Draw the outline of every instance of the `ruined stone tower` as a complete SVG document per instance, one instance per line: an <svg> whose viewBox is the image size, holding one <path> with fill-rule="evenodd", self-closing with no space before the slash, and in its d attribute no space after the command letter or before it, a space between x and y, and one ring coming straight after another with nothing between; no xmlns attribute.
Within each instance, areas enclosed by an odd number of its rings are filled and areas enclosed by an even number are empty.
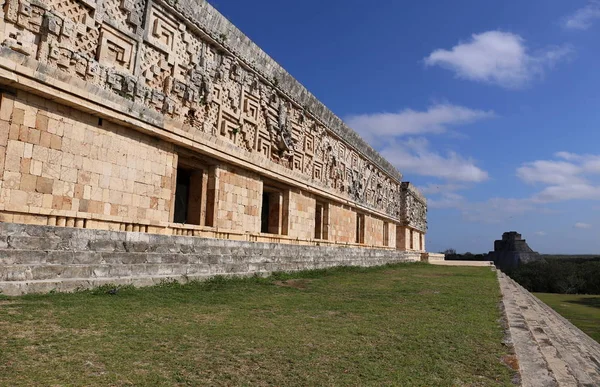
<svg viewBox="0 0 600 387"><path fill-rule="evenodd" d="M504 233L501 240L496 240L494 243L494 251L489 253L490 258L498 268L504 271L516 268L522 263L526 263L540 259L540 255L529 247L525 239L522 239L522 235L514 231Z"/></svg>

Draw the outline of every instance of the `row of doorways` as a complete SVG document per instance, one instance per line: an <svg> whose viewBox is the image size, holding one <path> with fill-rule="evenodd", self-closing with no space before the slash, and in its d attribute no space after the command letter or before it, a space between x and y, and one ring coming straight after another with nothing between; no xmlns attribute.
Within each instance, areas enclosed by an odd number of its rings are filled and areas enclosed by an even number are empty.
<svg viewBox="0 0 600 387"><path fill-rule="evenodd" d="M215 217L215 177L209 176L208 169L199 169L180 163L177 172L174 213L173 219L174 223L178 223L212 227L216 226ZM289 211L287 200L284 189L264 185L262 196L262 206L260 216L260 232L269 234L288 235L287 223L287 215ZM329 240L330 232L329 217L329 203L317 201L315 210L314 229L314 238L318 240ZM364 214L355 211L356 220L355 243L364 244L366 227ZM389 223L383 222L383 246L390 246ZM413 249L413 240L411 231L410 245Z"/></svg>

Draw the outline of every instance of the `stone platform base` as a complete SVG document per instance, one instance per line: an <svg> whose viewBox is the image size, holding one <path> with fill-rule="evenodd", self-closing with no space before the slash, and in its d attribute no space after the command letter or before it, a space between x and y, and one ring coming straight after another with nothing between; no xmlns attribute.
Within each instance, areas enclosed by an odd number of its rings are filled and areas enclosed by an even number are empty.
<svg viewBox="0 0 600 387"><path fill-rule="evenodd" d="M445 255L443 254L425 252L421 254L421 261L424 262L430 263L443 262L445 261Z"/></svg>
<svg viewBox="0 0 600 387"><path fill-rule="evenodd" d="M479 267L494 267L494 266L493 262L489 261L460 261L450 260L444 261L446 260L442 261L430 261L431 264L445 266L456 266Z"/></svg>
<svg viewBox="0 0 600 387"><path fill-rule="evenodd" d="M546 386L600 386L600 345L552 309L504 274L498 271L500 285L511 338L519 364L523 387Z"/></svg>
<svg viewBox="0 0 600 387"><path fill-rule="evenodd" d="M422 253L379 249L305 246L159 235L140 233L103 231L84 229L0 223L0 291L5 295L17 295L55 291L63 292L99 286L105 284L147 286L166 280L184 281L211 277L217 275L242 275L265 274L277 271L293 271L341 266L372 266L404 262L419 262Z"/></svg>

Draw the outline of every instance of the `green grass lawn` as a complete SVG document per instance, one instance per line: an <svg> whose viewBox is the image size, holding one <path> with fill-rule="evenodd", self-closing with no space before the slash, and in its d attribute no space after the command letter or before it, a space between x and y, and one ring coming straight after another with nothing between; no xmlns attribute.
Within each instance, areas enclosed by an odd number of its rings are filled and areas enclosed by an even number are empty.
<svg viewBox="0 0 600 387"><path fill-rule="evenodd" d="M488 268L444 267L421 264L403 264L369 269L347 268L278 275L265 279L257 278L226 280L218 278L205 283L194 283L183 286L172 284L143 289L122 288L116 295L107 294L105 289L71 294L57 294L0 299L0 385L94 385L98 386L153 385L206 385L299 386L316 385L487 386L510 385L512 371L501 361L509 354L502 344L503 330L498 322L500 293L495 274Z"/></svg>
<svg viewBox="0 0 600 387"><path fill-rule="evenodd" d="M600 343L600 296L551 294L543 293L535 293L535 296L551 307L592 338Z"/></svg>

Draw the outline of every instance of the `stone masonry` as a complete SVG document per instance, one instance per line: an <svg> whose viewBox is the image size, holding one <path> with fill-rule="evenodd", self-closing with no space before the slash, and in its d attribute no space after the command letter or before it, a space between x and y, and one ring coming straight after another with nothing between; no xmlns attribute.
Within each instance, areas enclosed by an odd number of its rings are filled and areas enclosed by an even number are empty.
<svg viewBox="0 0 600 387"><path fill-rule="evenodd" d="M343 265L351 266L369 266L403 262L418 262L421 258L421 253L379 249L332 247L322 247L264 243L162 235L13 224L0 224L0 289L4 295L19 295L27 293L56 291L69 291L108 284L121 285L151 285L170 280L184 281L207 278L217 275L241 275L266 274L276 271L289 271L324 268Z"/></svg>
<svg viewBox="0 0 600 387"><path fill-rule="evenodd" d="M497 272L503 297L502 303L506 314L509 335L506 341L513 346L518 359L522 387L546 386L550 387L585 386L600 386L600 344L580 330L571 323L503 273Z"/></svg>
<svg viewBox="0 0 600 387"><path fill-rule="evenodd" d="M402 182L402 175L276 63L204 0L0 0L0 91L0 221L34 225L227 239L240 241L321 246L333 246L425 252L427 202L420 192L408 182Z"/></svg>
<svg viewBox="0 0 600 387"><path fill-rule="evenodd" d="M489 253L489 259L500 269L505 271L517 268L522 263L526 263L542 259L539 253L533 251L519 233L514 231L504 233L501 240L494 241L494 251Z"/></svg>

